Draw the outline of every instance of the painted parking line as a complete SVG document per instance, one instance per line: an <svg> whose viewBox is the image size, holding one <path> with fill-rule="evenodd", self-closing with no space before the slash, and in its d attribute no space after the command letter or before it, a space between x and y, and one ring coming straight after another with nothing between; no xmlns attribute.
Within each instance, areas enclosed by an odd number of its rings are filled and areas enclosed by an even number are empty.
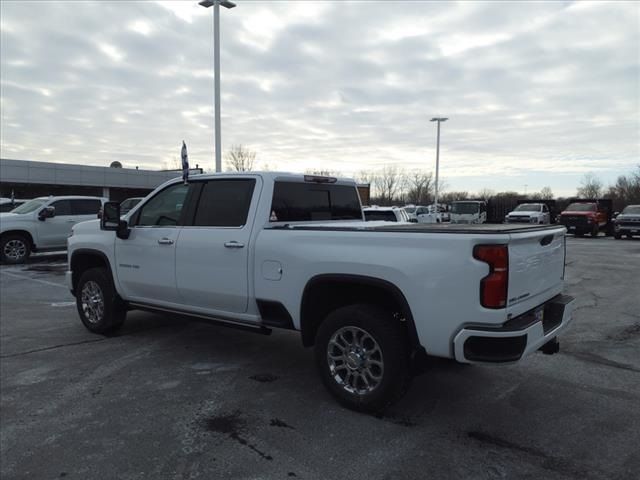
<svg viewBox="0 0 640 480"><path fill-rule="evenodd" d="M0 270L0 273L12 277L23 280L27 280L43 284L52 286L61 287L67 289L67 285L53 282L50 282L45 280L37 279L7 271L3 269L4 270Z"/></svg>

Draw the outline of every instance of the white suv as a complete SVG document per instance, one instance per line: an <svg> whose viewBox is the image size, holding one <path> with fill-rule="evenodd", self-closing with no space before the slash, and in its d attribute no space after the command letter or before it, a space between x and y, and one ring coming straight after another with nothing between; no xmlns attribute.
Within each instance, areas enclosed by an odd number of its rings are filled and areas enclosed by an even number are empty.
<svg viewBox="0 0 640 480"><path fill-rule="evenodd" d="M77 196L53 196L36 198L27 202L8 213L0 213L0 258L3 263L23 263L32 252L50 250L65 250L68 237L71 233L72 228L75 224L83 221L95 219L102 206L108 199L101 197Z"/></svg>

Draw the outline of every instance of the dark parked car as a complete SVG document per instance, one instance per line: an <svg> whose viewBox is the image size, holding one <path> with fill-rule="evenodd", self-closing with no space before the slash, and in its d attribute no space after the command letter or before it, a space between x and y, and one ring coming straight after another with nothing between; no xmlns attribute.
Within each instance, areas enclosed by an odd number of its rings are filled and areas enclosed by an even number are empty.
<svg viewBox="0 0 640 480"><path fill-rule="evenodd" d="M614 235L616 239L620 239L624 235L631 239L635 235L640 235L640 205L629 205L614 219Z"/></svg>

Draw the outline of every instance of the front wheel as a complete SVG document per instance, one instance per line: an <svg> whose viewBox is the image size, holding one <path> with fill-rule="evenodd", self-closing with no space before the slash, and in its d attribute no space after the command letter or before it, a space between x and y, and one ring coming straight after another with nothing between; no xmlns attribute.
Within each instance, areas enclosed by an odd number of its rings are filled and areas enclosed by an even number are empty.
<svg viewBox="0 0 640 480"><path fill-rule="evenodd" d="M591 233L591 237L597 237L599 233L599 228L597 224L595 224L592 228Z"/></svg>
<svg viewBox="0 0 640 480"><path fill-rule="evenodd" d="M618 233L615 233L614 236L614 238L618 240L622 238L622 234Z"/></svg>
<svg viewBox="0 0 640 480"><path fill-rule="evenodd" d="M112 333L122 325L126 316L126 307L115 291L109 271L105 268L93 268L83 272L76 289L76 299L77 309L82 322L87 329L94 333L105 334Z"/></svg>
<svg viewBox="0 0 640 480"><path fill-rule="evenodd" d="M373 413L378 413L401 398L407 390L411 380L409 356L409 347L405 328L390 312L377 306L362 304L357 304L339 308L328 315L318 329L315 345L315 353L318 370L324 385L340 403L350 409Z"/></svg>
<svg viewBox="0 0 640 480"><path fill-rule="evenodd" d="M30 241L23 235L19 234L8 234L1 239L0 246L0 256L2 263L9 264L15 264L24 263L29 258L31 251Z"/></svg>

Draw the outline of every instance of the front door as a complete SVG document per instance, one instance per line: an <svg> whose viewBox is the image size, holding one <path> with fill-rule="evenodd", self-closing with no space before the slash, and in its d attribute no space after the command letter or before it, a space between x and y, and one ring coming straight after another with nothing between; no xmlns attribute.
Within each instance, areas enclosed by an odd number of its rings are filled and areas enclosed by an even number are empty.
<svg viewBox="0 0 640 480"><path fill-rule="evenodd" d="M115 251L117 275L121 290L126 299L146 303L161 304L174 304L178 301L175 277L175 260L176 244L182 223L183 208L190 186L181 184L173 184L157 193L147 201L131 220L129 239L115 238Z"/></svg>
<svg viewBox="0 0 640 480"><path fill-rule="evenodd" d="M187 307L195 307L208 310L209 313L243 313L247 311L248 301L248 261L250 248L251 226L257 203L258 177L223 179L209 180L202 185L192 225L185 225L180 232L176 253L176 277L180 301Z"/></svg>
<svg viewBox="0 0 640 480"><path fill-rule="evenodd" d="M67 238L70 235L72 226L76 223L72 214L70 200L66 199L53 202L46 206L55 208L55 216L37 222L38 238L38 248L51 248L66 247Z"/></svg>

